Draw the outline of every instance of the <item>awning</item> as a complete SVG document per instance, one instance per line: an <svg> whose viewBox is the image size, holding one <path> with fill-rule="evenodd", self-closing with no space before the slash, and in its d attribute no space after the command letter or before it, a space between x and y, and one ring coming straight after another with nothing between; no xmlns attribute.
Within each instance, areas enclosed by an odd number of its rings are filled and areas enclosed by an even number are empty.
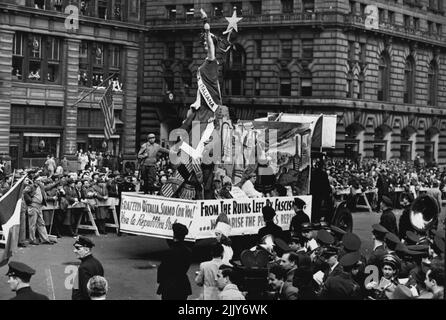
<svg viewBox="0 0 446 320"><path fill-rule="evenodd" d="M88 134L88 138L96 138L105 139L105 135L103 134ZM119 139L120 137L120 135L113 135L112 134L111 139Z"/></svg>
<svg viewBox="0 0 446 320"><path fill-rule="evenodd" d="M58 137L58 139L61 135L57 133L23 133L23 136L26 137Z"/></svg>

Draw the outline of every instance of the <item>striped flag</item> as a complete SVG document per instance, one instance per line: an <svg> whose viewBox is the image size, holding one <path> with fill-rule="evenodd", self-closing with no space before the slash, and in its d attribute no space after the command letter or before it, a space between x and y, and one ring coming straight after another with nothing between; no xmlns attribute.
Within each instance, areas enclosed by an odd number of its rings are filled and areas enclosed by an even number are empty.
<svg viewBox="0 0 446 320"><path fill-rule="evenodd" d="M109 86L106 90L99 104L101 108L104 115L105 124L104 129L105 140L110 140L111 136L115 133L115 126L114 109L114 105L112 93L112 85L109 85Z"/></svg>
<svg viewBox="0 0 446 320"><path fill-rule="evenodd" d="M17 247L19 238L20 222L20 216L22 200L22 193L24 185L25 175L4 195L0 199L0 223L2 226L3 235L5 239L5 248L0 259L0 267L7 264L14 251Z"/></svg>

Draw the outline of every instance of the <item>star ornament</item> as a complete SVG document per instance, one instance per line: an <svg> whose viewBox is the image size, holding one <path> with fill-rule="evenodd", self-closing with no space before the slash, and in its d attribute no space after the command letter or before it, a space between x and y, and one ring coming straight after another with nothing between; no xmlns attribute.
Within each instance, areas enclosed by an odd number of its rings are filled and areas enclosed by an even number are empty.
<svg viewBox="0 0 446 320"><path fill-rule="evenodd" d="M237 23L241 20L244 18L241 18L237 17L237 14L235 10L234 11L232 17L225 17L225 18L229 23L229 24L226 31L222 33L225 34L230 32L233 30L235 30L237 33L238 31Z"/></svg>

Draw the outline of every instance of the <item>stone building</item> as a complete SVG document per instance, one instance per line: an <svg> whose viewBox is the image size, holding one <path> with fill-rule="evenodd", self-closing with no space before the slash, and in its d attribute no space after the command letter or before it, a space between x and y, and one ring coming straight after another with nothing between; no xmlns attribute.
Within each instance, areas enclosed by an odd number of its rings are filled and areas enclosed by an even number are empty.
<svg viewBox="0 0 446 320"><path fill-rule="evenodd" d="M41 166L49 153L58 158L66 157L75 165L75 153L80 149L111 153L116 156L120 153L128 160L135 158L136 115L138 90L138 71L141 60L140 50L145 29L143 12L140 0L115 0L111 1L91 0L1 0L0 5L0 131L0 154L9 154L15 168ZM113 85L116 131L109 142L104 140L104 116L99 106L99 102L109 84ZM74 107L76 102L94 88L98 89Z"/></svg>
<svg viewBox="0 0 446 320"><path fill-rule="evenodd" d="M220 35L227 25L226 17L232 16L234 8L241 17L232 52L225 57L219 55L223 101L239 119L252 119L270 112L319 113L337 114L337 140L335 150L325 150L332 156L413 160L417 153L427 162L446 164L446 21L444 0L321 0L207 1L169 0L165 1L146 1L146 25L151 31L146 34L144 50L143 88L138 107L142 113L137 137L144 137L148 131L160 132L162 140L167 138L167 132L180 124L189 106L195 99L197 86L195 77L197 69L206 56L198 37L202 26L199 12L201 7L208 13L213 33Z"/></svg>

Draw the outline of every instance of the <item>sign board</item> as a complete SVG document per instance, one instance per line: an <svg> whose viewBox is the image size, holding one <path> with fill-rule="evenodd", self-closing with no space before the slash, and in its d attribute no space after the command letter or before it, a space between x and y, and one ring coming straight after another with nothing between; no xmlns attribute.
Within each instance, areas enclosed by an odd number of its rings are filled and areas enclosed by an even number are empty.
<svg viewBox="0 0 446 320"><path fill-rule="evenodd" d="M294 197L281 197L205 200L196 201L137 194L123 192L121 200L120 230L124 232L161 238L172 238L172 224L176 222L184 224L189 230L186 240L196 240L214 237L214 232L217 217L221 214L226 214L232 227L231 236L257 234L258 230L264 226L262 211L263 206L268 205L273 207L277 213L273 221L285 230L288 230L294 213L293 205ZM311 217L311 196L297 196L306 202L305 212Z"/></svg>

